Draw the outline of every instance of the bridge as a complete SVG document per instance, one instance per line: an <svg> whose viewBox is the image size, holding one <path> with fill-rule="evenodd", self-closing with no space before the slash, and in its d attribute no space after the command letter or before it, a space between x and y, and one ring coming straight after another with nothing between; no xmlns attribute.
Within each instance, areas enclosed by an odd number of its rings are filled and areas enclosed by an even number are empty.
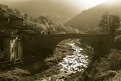
<svg viewBox="0 0 121 81"><path fill-rule="evenodd" d="M25 54L35 54L39 53L37 54L42 54L43 57L44 55L49 54L49 55L53 54L53 50L56 48L57 44L63 40L68 39L81 39L81 42L86 44L89 45L94 48L95 52L102 52L100 53L108 52L111 44L113 40L113 35L109 34L57 34L53 35L31 35L24 38L24 48L25 46L24 50Z"/></svg>

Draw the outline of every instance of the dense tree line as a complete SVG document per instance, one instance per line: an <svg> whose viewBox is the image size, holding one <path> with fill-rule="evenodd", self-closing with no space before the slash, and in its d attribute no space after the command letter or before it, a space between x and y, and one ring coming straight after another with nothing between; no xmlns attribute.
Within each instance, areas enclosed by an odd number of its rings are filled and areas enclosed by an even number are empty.
<svg viewBox="0 0 121 81"><path fill-rule="evenodd" d="M26 14L21 13L16 9L10 9L8 6L4 5L0 5L0 21L2 26L0 27L10 28L10 29L15 27L15 29L18 28L18 29L22 27L23 29L27 29L30 30L30 29L34 31L37 31L38 33L45 34L58 34L73 33L79 33L79 30L75 28L69 27L65 27L63 24L57 23L48 18L49 17L44 16L40 16L36 18L31 17Z"/></svg>
<svg viewBox="0 0 121 81"><path fill-rule="evenodd" d="M104 16L103 14L99 24L97 28L91 29L89 29L88 33L102 34L117 34L117 29L120 28L120 20L119 16L113 14L105 13Z"/></svg>
<svg viewBox="0 0 121 81"><path fill-rule="evenodd" d="M103 31L107 30L105 31L109 34L116 34L116 29L120 27L120 18L116 15L114 15L104 14L102 17L101 21L100 19L99 28L100 26L103 30Z"/></svg>
<svg viewBox="0 0 121 81"><path fill-rule="evenodd" d="M82 78L83 80L81 81L113 81L112 78L112 77L116 76L121 69L121 51L120 53L121 47L121 26L120 21L121 23L119 16L113 14L105 13L102 17L101 19L98 27L94 29L89 30L88 34L89 33L98 34L108 34L113 36L113 41L111 45L110 50L108 53L97 53L97 56L100 58L96 59L93 58L90 64L84 73L84 77L83 75L84 78ZM100 54L102 54L105 56L100 56ZM100 50L101 47L97 48Z"/></svg>

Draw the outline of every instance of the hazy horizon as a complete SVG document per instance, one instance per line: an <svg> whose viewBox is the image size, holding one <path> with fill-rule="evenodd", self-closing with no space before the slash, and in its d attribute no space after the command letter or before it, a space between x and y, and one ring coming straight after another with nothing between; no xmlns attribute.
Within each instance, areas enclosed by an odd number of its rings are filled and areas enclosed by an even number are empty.
<svg viewBox="0 0 121 81"><path fill-rule="evenodd" d="M107 1L110 1L108 0L100 0L102 1L96 0L0 0L0 3L3 4L7 5L12 8L16 8L17 9L21 12L28 14L28 15L36 17L41 15L50 16L54 19L58 21L59 22L63 22L68 20L82 11L95 6L99 4L103 3Z"/></svg>

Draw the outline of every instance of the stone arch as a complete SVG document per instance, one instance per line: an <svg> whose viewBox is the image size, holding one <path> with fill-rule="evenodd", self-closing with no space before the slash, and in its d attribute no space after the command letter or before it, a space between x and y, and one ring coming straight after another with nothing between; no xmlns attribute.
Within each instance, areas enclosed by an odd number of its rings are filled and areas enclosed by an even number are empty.
<svg viewBox="0 0 121 81"><path fill-rule="evenodd" d="M109 49L111 42L112 44L111 40L112 36L110 35L99 35L83 34L56 34L58 35L54 34L56 35L40 35L32 36L31 40L28 39L27 38L26 43L28 43L26 46L28 53L29 51L28 55L31 55L29 54L33 52L30 51L36 51L34 50L30 50L27 48L33 47L34 43L35 44L37 45L37 48L39 52L36 53L40 54L38 55L42 57L46 55L46 54L48 55L53 54L53 51L56 46L60 41L71 38L72 39L82 39L82 43L83 42L88 45L89 45L95 49L95 51L100 52L105 52ZM36 48L36 47L35 45L33 49Z"/></svg>
<svg viewBox="0 0 121 81"><path fill-rule="evenodd" d="M58 47L61 48L62 47L63 49L65 49L63 48L64 46L69 46L69 43L75 43L76 44L80 42L80 38L67 38L67 39L64 39L60 41L56 44L56 46L53 48L53 54L55 52L56 48L58 48ZM62 45L62 44L64 44ZM65 45L63 46L63 45ZM61 45L62 45L62 46ZM65 48L66 48L66 47Z"/></svg>

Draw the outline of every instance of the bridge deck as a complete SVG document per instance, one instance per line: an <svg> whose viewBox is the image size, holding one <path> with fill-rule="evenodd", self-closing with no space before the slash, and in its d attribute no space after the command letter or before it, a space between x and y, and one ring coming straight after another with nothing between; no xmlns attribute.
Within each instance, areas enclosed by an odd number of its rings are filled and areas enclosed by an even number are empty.
<svg viewBox="0 0 121 81"><path fill-rule="evenodd" d="M113 35L111 34L51 34L49 35L38 35L36 36L45 37L113 37Z"/></svg>

